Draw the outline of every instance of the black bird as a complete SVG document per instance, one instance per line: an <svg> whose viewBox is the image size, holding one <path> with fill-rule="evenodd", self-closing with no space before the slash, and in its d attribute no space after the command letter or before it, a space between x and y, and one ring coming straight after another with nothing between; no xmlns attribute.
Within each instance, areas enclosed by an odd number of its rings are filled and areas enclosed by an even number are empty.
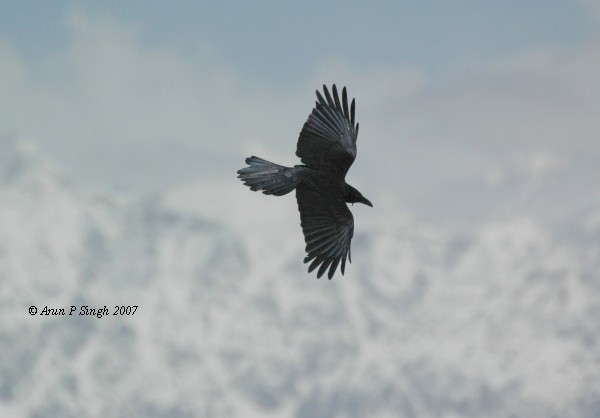
<svg viewBox="0 0 600 418"><path fill-rule="evenodd" d="M344 275L346 256L351 263L351 253L350 248L354 230L353 215L345 203L362 203L372 207L372 203L357 190L345 182L345 177L356 156L357 151L356 144L359 126L355 121L355 102L353 98L349 111L346 88L342 89L342 101L340 102L336 85L332 87L333 97L323 84L324 99L318 90L316 106L305 123L299 136L296 153L304 165L297 165L291 168L278 165L255 156L245 159L249 166L238 171L238 177L254 191L262 190L263 194L280 196L295 190L307 252L304 263L312 262L307 270L311 272L319 266L317 275L319 279L329 267L328 278L331 280L341 260L341 271Z"/></svg>

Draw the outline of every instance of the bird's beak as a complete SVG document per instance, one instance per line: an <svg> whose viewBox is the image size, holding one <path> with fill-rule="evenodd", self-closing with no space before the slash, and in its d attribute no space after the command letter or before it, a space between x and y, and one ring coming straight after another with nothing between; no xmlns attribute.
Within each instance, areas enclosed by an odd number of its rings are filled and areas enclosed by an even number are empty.
<svg viewBox="0 0 600 418"><path fill-rule="evenodd" d="M363 197L361 201L359 202L362 203L371 207L373 207L372 203L367 199Z"/></svg>

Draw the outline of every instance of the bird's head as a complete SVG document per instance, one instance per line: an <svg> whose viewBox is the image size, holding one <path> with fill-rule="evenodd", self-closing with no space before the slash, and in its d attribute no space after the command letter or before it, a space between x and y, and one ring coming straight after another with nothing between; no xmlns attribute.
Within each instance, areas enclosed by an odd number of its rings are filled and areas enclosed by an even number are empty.
<svg viewBox="0 0 600 418"><path fill-rule="evenodd" d="M353 187L348 185L348 192L346 193L345 200L346 202L354 204L355 203L362 203L371 207L373 207L372 203L366 198L356 189Z"/></svg>

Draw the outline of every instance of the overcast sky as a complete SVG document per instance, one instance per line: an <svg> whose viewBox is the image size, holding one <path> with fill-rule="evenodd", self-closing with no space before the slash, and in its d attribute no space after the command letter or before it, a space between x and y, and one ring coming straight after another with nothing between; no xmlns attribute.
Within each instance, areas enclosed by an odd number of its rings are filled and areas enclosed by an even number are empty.
<svg viewBox="0 0 600 418"><path fill-rule="evenodd" d="M600 1L550 0L543 1L317 2L244 2L0 1L0 136L30 140L62 165L79 187L102 184L151 191L165 191L199 182L235 183L235 172L252 153L284 164L297 164L294 154L297 136L314 103L314 91L324 83L346 85L357 102L357 118L361 125L358 157L348 179L383 211L403 210L423 218L468 219L476 214L571 216L600 203L598 184L600 175Z"/></svg>

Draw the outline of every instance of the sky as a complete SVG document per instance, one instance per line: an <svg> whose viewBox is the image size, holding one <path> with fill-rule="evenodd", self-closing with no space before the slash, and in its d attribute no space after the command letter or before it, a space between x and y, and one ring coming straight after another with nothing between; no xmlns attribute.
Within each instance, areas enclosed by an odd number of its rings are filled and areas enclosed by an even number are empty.
<svg viewBox="0 0 600 418"><path fill-rule="evenodd" d="M357 120L361 123L357 159L347 178L379 209L367 216L404 212L429 221L459 222L476 218L532 216L549 221L571 218L599 205L600 149L600 1L552 0L548 1L314 2L196 2L87 1L21 2L0 1L0 136L28 141L55 160L81 189L103 186L162 193L205 182L236 188L235 170L242 167L244 158L252 154L290 166L299 162L294 155L298 133L314 103L314 93L323 83L345 85L357 102Z"/></svg>

